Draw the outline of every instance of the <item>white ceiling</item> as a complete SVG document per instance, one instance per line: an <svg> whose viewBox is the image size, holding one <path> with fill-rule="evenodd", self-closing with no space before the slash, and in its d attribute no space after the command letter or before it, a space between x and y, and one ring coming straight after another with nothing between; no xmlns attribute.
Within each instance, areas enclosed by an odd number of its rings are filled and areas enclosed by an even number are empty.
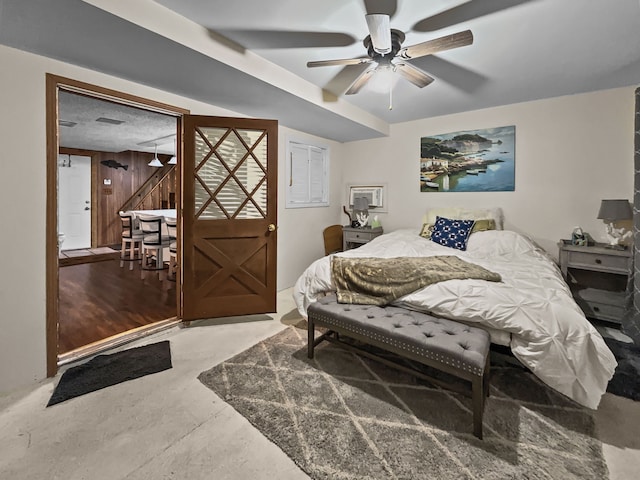
<svg viewBox="0 0 640 480"><path fill-rule="evenodd" d="M251 116L278 119L281 124L342 142L387 135L389 124L519 102L637 84L640 77L640 0L396 0L233 0L138 0L134 2L114 2L107 0L0 0L0 43L66 61L173 92ZM407 33L403 47L467 29L474 33L474 44L411 61L436 79L422 90L399 78L393 90L393 110L388 110L389 95L366 88L356 95L331 98L323 89L338 93L345 90L357 72L339 67L306 68L306 61L364 56L362 40L367 34L364 13L374 11L391 14L391 26Z"/></svg>

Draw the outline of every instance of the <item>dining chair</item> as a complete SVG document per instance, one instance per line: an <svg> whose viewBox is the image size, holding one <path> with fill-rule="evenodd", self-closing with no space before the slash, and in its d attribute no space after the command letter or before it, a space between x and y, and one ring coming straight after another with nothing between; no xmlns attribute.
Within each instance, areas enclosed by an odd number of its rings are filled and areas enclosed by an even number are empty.
<svg viewBox="0 0 640 480"><path fill-rule="evenodd" d="M160 274L164 268L164 258L163 260L164 249L169 247L170 240L168 235L163 234L163 229L164 217L160 216L154 216L138 215L138 220L143 233L142 248L142 275L143 279L146 270L157 270Z"/></svg>
<svg viewBox="0 0 640 480"><path fill-rule="evenodd" d="M141 249L143 237L143 234L139 227L135 214L131 212L126 212L120 211L119 214L122 224L122 230L121 239L122 237L120 260L120 267L123 267L125 261L129 262L129 269L132 270L134 261L140 261L141 257Z"/></svg>
<svg viewBox="0 0 640 480"><path fill-rule="evenodd" d="M177 271L177 219L173 218L165 218L165 221L170 242L169 247L169 269L167 277L171 280L175 280Z"/></svg>

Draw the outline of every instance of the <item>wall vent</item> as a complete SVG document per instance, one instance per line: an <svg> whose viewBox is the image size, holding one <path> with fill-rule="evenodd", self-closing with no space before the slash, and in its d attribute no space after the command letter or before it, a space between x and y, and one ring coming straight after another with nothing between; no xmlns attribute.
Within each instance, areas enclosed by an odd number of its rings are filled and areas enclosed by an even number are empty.
<svg viewBox="0 0 640 480"><path fill-rule="evenodd" d="M100 117L96 119L96 122L98 122L110 124L115 125L119 125L126 122L120 120L112 119L104 117Z"/></svg>

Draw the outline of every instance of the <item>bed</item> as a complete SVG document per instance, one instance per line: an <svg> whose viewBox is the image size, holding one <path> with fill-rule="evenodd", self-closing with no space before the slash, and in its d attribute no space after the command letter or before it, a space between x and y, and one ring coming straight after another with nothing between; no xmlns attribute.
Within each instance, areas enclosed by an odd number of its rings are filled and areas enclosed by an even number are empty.
<svg viewBox="0 0 640 480"><path fill-rule="evenodd" d="M598 332L585 317L573 299L569 289L554 261L527 237L513 231L496 229L472 233L468 238L465 251L443 246L419 235L421 229L403 229L382 235L359 248L336 254L343 257L368 258L420 257L452 255L501 275L501 282L491 282L483 280L450 280L438 282L403 296L394 301L394 305L480 326L488 330L493 343L508 345L514 356L546 384L584 406L596 409L617 365L615 358ZM308 306L326 293L335 291L331 273L331 255L313 262L296 281L293 294L298 309L305 318Z"/></svg>

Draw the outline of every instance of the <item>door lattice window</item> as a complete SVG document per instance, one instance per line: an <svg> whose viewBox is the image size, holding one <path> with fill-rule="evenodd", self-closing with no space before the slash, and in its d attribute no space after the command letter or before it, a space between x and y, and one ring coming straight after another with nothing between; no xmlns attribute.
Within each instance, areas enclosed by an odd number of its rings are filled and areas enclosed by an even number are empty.
<svg viewBox="0 0 640 480"><path fill-rule="evenodd" d="M255 219L266 218L267 206L266 172L267 168L267 136L264 130L214 128L197 128L195 142L195 205L196 219Z"/></svg>

